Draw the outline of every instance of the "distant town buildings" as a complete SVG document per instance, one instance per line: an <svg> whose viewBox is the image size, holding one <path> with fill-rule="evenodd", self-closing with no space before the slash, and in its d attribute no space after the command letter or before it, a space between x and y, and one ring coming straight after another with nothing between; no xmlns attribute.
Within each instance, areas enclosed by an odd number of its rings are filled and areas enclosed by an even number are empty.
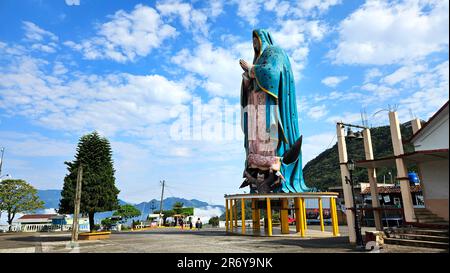
<svg viewBox="0 0 450 273"><path fill-rule="evenodd" d="M17 219L16 224L15 230L20 231L27 232L50 231L67 231L71 229L73 222L73 218L67 215L51 214L28 214L24 215ZM89 231L89 219L86 217L80 217L79 220L79 227L80 231Z"/></svg>

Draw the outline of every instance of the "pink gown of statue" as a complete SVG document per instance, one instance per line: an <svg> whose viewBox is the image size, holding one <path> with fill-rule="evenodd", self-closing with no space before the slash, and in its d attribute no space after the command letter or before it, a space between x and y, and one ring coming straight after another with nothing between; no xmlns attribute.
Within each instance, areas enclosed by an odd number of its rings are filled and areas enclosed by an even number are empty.
<svg viewBox="0 0 450 273"><path fill-rule="evenodd" d="M271 117L269 130L267 130L266 119L266 93L256 89L253 89L248 92L248 140L249 144L248 163L250 168L268 169L277 162L276 151L278 140L276 121L274 117ZM245 76L244 79L248 83L247 87L256 86L256 84L251 85L250 82L255 80L252 76L248 81Z"/></svg>

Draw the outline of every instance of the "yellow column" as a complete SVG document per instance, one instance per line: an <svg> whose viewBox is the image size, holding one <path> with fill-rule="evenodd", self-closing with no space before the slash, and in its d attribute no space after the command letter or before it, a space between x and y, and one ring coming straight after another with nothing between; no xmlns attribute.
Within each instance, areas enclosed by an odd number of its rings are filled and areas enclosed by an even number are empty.
<svg viewBox="0 0 450 273"><path fill-rule="evenodd" d="M255 226L256 220L256 213L255 208L256 210L255 205L255 199L253 199L251 200L252 204L251 206L252 212L252 226L253 232L256 228Z"/></svg>
<svg viewBox="0 0 450 273"><path fill-rule="evenodd" d="M281 227L281 233L284 234L289 234L289 230L288 213L288 202L287 198L282 198L281 201L281 209L280 213Z"/></svg>
<svg viewBox="0 0 450 273"><path fill-rule="evenodd" d="M255 212L255 219L257 220L256 222L256 226L255 224L256 230L258 230L259 232L260 228L260 218L261 218L260 214L260 210L258 206L257 205Z"/></svg>
<svg viewBox="0 0 450 273"><path fill-rule="evenodd" d="M266 198L267 220L267 230L268 236L272 236L272 218L271 207L270 198Z"/></svg>
<svg viewBox="0 0 450 273"><path fill-rule="evenodd" d="M237 199L234 199L234 213L235 219L234 217L235 223L235 227L238 228L238 220L237 205Z"/></svg>
<svg viewBox="0 0 450 273"><path fill-rule="evenodd" d="M242 230L242 234L245 234L246 229L245 222L245 202L244 198L241 198L241 220Z"/></svg>
<svg viewBox="0 0 450 273"><path fill-rule="evenodd" d="M252 207L253 225L253 230L255 231L259 231L260 229L260 211L258 205L258 200L256 199L252 199Z"/></svg>
<svg viewBox="0 0 450 273"><path fill-rule="evenodd" d="M303 227L306 233L307 227L307 220L306 207L306 203L304 198L300 199L302 200L302 204L303 212L302 210L303 216Z"/></svg>
<svg viewBox="0 0 450 273"><path fill-rule="evenodd" d="M230 222L229 220L230 228L231 232L233 232L233 200L231 199L229 200L230 204L230 208L229 212L230 216Z"/></svg>
<svg viewBox="0 0 450 273"><path fill-rule="evenodd" d="M336 204L336 198L330 198L330 207L332 219L333 235L334 236L339 236L338 222Z"/></svg>
<svg viewBox="0 0 450 273"><path fill-rule="evenodd" d="M320 223L321 231L324 232L324 224L323 211L322 198L320 198L318 199L319 207Z"/></svg>
<svg viewBox="0 0 450 273"><path fill-rule="evenodd" d="M303 224L303 212L302 214L303 208L302 203L300 198L298 197L296 197L294 201L295 201L295 208L296 226L296 231L303 237L305 236L305 232Z"/></svg>
<svg viewBox="0 0 450 273"><path fill-rule="evenodd" d="M225 209L226 207L225 214L225 219L226 221L225 220L226 230L228 233L229 229L229 212L228 199L225 199Z"/></svg>

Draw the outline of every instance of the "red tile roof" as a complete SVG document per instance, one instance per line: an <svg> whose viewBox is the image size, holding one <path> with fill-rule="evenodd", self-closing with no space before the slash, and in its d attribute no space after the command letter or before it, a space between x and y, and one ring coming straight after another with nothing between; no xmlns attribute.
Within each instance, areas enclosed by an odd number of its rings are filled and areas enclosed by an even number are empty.
<svg viewBox="0 0 450 273"><path fill-rule="evenodd" d="M44 219L42 218L48 219L52 217L58 215L56 214L27 214L29 215L24 215L18 219Z"/></svg>
<svg viewBox="0 0 450 273"><path fill-rule="evenodd" d="M401 192L400 187L401 186L392 186L388 187L377 187L377 193L380 194L399 193ZM422 190L420 185L416 185L414 186L410 186L410 191L413 192L421 192ZM362 191L361 194L366 195L366 194L370 194L370 186L369 186Z"/></svg>

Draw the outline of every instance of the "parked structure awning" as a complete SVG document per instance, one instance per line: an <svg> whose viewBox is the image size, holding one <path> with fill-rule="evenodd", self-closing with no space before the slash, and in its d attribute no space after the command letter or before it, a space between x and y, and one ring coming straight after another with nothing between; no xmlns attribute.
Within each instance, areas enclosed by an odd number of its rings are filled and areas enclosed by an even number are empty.
<svg viewBox="0 0 450 273"><path fill-rule="evenodd" d="M449 149L438 149L436 150L429 150L417 151L409 153L404 154L399 156L393 156L387 157L371 160L362 160L355 163L358 167L370 168L391 167L395 167L395 158L402 158L407 166L415 165L418 163L438 160L442 160L449 159Z"/></svg>

